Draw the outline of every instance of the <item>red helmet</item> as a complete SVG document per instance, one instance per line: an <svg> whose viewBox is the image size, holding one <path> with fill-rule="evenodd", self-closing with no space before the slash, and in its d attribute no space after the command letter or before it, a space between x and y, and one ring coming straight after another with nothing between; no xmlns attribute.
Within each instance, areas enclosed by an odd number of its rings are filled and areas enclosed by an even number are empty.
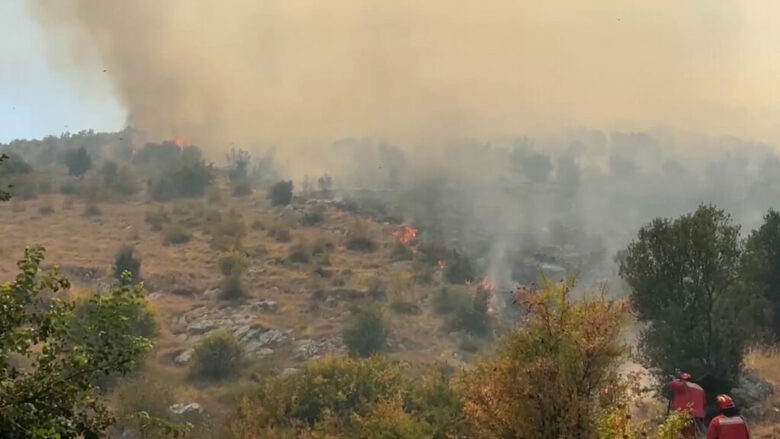
<svg viewBox="0 0 780 439"><path fill-rule="evenodd" d="M720 410L724 410L728 409L735 408L735 404L733 400L730 396L723 394L716 396L716 399L718 406Z"/></svg>
<svg viewBox="0 0 780 439"><path fill-rule="evenodd" d="M685 381L689 381L691 379L691 375L688 373L683 373L680 375L680 379Z"/></svg>

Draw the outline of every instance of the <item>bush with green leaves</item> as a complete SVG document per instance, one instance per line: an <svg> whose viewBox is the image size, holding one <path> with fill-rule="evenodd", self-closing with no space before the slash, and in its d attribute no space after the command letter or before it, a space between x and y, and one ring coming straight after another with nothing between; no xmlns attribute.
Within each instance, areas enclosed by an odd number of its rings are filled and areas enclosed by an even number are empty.
<svg viewBox="0 0 780 439"><path fill-rule="evenodd" d="M127 245L123 245L117 252L115 256L114 269L114 277L117 279L121 279L124 272L128 272L131 278L132 279L137 282L140 278L140 273L141 263L140 259L136 257L134 247Z"/></svg>
<svg viewBox="0 0 780 439"><path fill-rule="evenodd" d="M186 154L186 149L178 159L158 169L156 174L149 180L148 191L154 201L169 201L177 198L188 197L202 197L206 190L213 182L215 178L215 173L212 165L206 163L196 153Z"/></svg>
<svg viewBox="0 0 780 439"><path fill-rule="evenodd" d="M472 298L466 289L466 287L450 286L444 286L439 289L433 294L432 301L432 307L435 314L448 314L456 311L456 310L473 303Z"/></svg>
<svg viewBox="0 0 780 439"><path fill-rule="evenodd" d="M479 288L471 300L463 300L456 302L454 312L447 323L447 327L451 330L462 330L475 335L485 335L490 328L491 319L487 313L488 303L491 292Z"/></svg>
<svg viewBox="0 0 780 439"><path fill-rule="evenodd" d="M181 149L173 142L168 141L157 144L148 143L135 152L132 160L135 165L139 167L164 167L173 163L179 159L182 153Z"/></svg>
<svg viewBox="0 0 780 439"><path fill-rule="evenodd" d="M631 289L631 300L641 321L646 323L640 334L640 353L645 364L662 379L676 374L678 370L684 370L695 376L709 375L722 389L735 381L741 367L750 329L743 324L744 312L752 300L740 286L738 280L741 257L738 227L727 213L713 206L702 205L694 212L675 219L656 219L641 228L637 236L622 254L620 274Z"/></svg>
<svg viewBox="0 0 780 439"><path fill-rule="evenodd" d="M290 204L292 200L293 183L290 179L289 181L280 181L271 186L268 192L268 198L270 201L272 206L285 206Z"/></svg>
<svg viewBox="0 0 780 439"><path fill-rule="evenodd" d="M170 223L163 231L163 245L178 245L188 243L191 239L191 234L181 225L177 223Z"/></svg>
<svg viewBox="0 0 780 439"><path fill-rule="evenodd" d="M231 251L233 252L228 252L221 255L218 260L218 266L220 273L224 276L228 276L234 273L242 273L246 268L248 264L248 260L244 254L238 251Z"/></svg>
<svg viewBox="0 0 780 439"><path fill-rule="evenodd" d="M349 321L345 327L343 334L343 340L351 356L366 357L384 351L386 347L389 331L388 326L382 311L378 306L365 306L363 307L354 307Z"/></svg>
<svg viewBox="0 0 780 439"><path fill-rule="evenodd" d="M43 248L27 248L23 259L17 264L20 272L14 281L0 285L0 404L0 430L6 438L101 437L113 421L105 403L92 383L101 376L126 373L135 369L151 346L149 339L132 331L132 322L125 318L127 310L145 303L142 287L123 284L102 295L91 295L78 304L64 302L55 298L54 293L69 287L69 282L57 273L42 271ZM12 368L8 360L13 356L25 356L30 367Z"/></svg>
<svg viewBox="0 0 780 439"><path fill-rule="evenodd" d="M756 332L770 341L780 340L780 212L770 209L764 217L764 223L756 230L752 231L745 242L745 246L740 266L740 274L744 287L754 292L756 297L754 303L751 320L761 326Z"/></svg>
<svg viewBox="0 0 780 439"><path fill-rule="evenodd" d="M195 349L193 353L191 375L196 378L214 381L218 381L234 377L238 375L245 363L245 348L230 332L220 330L211 333L205 337Z"/></svg>
<svg viewBox="0 0 780 439"><path fill-rule="evenodd" d="M3 166L0 166L0 179L11 176L28 174L32 172L33 168L20 156L17 154L11 153L9 154L2 154L2 159L0 162Z"/></svg>
<svg viewBox="0 0 780 439"><path fill-rule="evenodd" d="M92 159L84 147L69 150L65 153L64 162L68 169L69 175L78 177L83 175L92 167Z"/></svg>
<svg viewBox="0 0 780 439"><path fill-rule="evenodd" d="M101 172L103 179L103 183L106 189L123 197L128 197L137 193L141 188L131 170L128 166L119 167L115 162L108 160L102 165Z"/></svg>

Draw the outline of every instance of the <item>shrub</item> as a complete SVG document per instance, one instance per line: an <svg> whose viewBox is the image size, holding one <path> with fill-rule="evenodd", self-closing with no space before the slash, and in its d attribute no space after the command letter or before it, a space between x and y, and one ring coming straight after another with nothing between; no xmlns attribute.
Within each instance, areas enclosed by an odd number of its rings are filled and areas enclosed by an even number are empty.
<svg viewBox="0 0 780 439"><path fill-rule="evenodd" d="M159 208L152 210L147 210L145 217L145 222L150 225L153 231L159 231L163 229L163 226L169 223L170 219L167 211L164 207L160 206Z"/></svg>
<svg viewBox="0 0 780 439"><path fill-rule="evenodd" d="M272 206L280 206L289 205L292 200L293 181L280 181L271 186L268 193L268 197Z"/></svg>
<svg viewBox="0 0 780 439"><path fill-rule="evenodd" d="M69 175L78 177L84 175L88 169L92 166L92 160L84 147L70 150L65 153L64 160L65 164L68 168Z"/></svg>
<svg viewBox="0 0 780 439"><path fill-rule="evenodd" d="M208 231L211 235L211 247L220 250L228 250L240 247L240 242L246 232L246 226L243 217L233 210L226 214L218 216L208 224Z"/></svg>
<svg viewBox="0 0 780 439"><path fill-rule="evenodd" d="M347 249L355 251L366 252L371 252L376 250L377 246L375 242L366 236L353 236L348 238L346 245Z"/></svg>
<svg viewBox="0 0 780 439"><path fill-rule="evenodd" d="M526 437L529 432L534 432L533 437L547 438L596 437L597 421L603 409L601 396L606 394L618 377L618 366L624 361L620 333L627 316L627 309L622 303L609 301L601 294L574 302L568 298L574 281L558 285L545 280L543 289L536 294L523 296L523 305L530 311L523 329L514 331L496 353L478 362L475 368L466 372L458 379L456 387L463 399L465 420L468 431L467 437Z"/></svg>
<svg viewBox="0 0 780 439"><path fill-rule="evenodd" d="M153 379L147 376L141 376L123 380L112 393L116 418L115 428L117 437L121 437L121 431L127 429L143 431L143 426L138 422L137 413L144 412L150 416L159 419L174 421L172 414L168 408L176 402L174 398L174 389L171 384L164 380Z"/></svg>
<svg viewBox="0 0 780 439"><path fill-rule="evenodd" d="M101 170L105 187L115 193L125 197L131 196L137 193L141 189L134 175L128 166L118 167L116 163L112 161L106 161Z"/></svg>
<svg viewBox="0 0 780 439"><path fill-rule="evenodd" d="M309 226L316 226L321 225L324 221L325 217L322 209L311 209L306 211L300 221L302 225Z"/></svg>
<svg viewBox="0 0 780 439"><path fill-rule="evenodd" d="M461 284L475 280L475 271L469 258L454 251L448 261L446 266L444 276L447 281L454 284Z"/></svg>
<svg viewBox="0 0 780 439"><path fill-rule="evenodd" d="M94 204L87 204L84 211L82 216L89 217L100 216L102 213L98 206Z"/></svg>
<svg viewBox="0 0 780 439"><path fill-rule="evenodd" d="M369 306L361 308L354 308L352 311L351 321L347 324L343 334L343 340L351 356L366 357L384 350L386 346L388 334L388 329L383 314L379 308L375 306Z"/></svg>
<svg viewBox="0 0 780 439"><path fill-rule="evenodd" d="M60 187L60 193L68 195L72 195L76 194L78 190L78 186L74 180L67 180L61 184Z"/></svg>
<svg viewBox="0 0 780 439"><path fill-rule="evenodd" d="M395 262L397 261L412 260L414 255L413 251L410 247L399 242L396 242L393 247L391 255L391 260Z"/></svg>
<svg viewBox="0 0 780 439"><path fill-rule="evenodd" d="M185 244L191 240L191 234L179 224L175 223L168 225L165 229L163 233L163 245L174 245Z"/></svg>
<svg viewBox="0 0 780 439"><path fill-rule="evenodd" d="M390 305L393 311L399 314L408 315L415 315L420 314L421 310L417 304L411 302L400 300L394 300Z"/></svg>
<svg viewBox="0 0 780 439"><path fill-rule="evenodd" d="M245 351L244 346L229 332L222 330L211 333L205 337L201 343L196 347L193 355L191 372L192 376L197 378L216 381L222 380L236 376L240 371L244 363Z"/></svg>
<svg viewBox="0 0 780 439"><path fill-rule="evenodd" d="M181 197L199 197L204 195L206 188L213 183L215 176L212 164L207 164L199 158L192 157L182 154L180 159L159 170L156 176L150 179L148 190L153 200L160 201L167 201Z"/></svg>
<svg viewBox="0 0 780 439"><path fill-rule="evenodd" d="M453 312L463 306L467 306L471 302L471 298L467 291L461 287L442 287L433 294L432 301L432 307L435 314L448 314Z"/></svg>
<svg viewBox="0 0 780 439"><path fill-rule="evenodd" d="M252 189L251 184L247 181L243 181L233 185L232 194L235 197L247 196L252 193Z"/></svg>
<svg viewBox="0 0 780 439"><path fill-rule="evenodd" d="M283 224L280 223L271 225L268 229L268 236L272 238L276 241L280 243L286 243L291 241L291 236L290 232L289 227Z"/></svg>
<svg viewBox="0 0 780 439"><path fill-rule="evenodd" d="M454 314L448 323L449 328L453 330L463 330L476 335L483 335L488 331L490 324L490 319L487 313L487 305L491 292L479 289L476 293L473 299L469 301L461 301L456 303Z"/></svg>
<svg viewBox="0 0 780 439"><path fill-rule="evenodd" d="M33 168L20 156L11 152L10 154L4 154L4 158L0 167L0 178L16 175L28 174L32 172Z"/></svg>
<svg viewBox="0 0 780 439"><path fill-rule="evenodd" d="M157 144L147 143L133 154L133 163L138 166L145 167L162 167L167 166L180 159L181 150L174 142L168 141Z"/></svg>
<svg viewBox="0 0 780 439"><path fill-rule="evenodd" d="M220 299L225 300L237 300L246 296L241 279L241 273L234 271L223 279L220 285L219 294Z"/></svg>
<svg viewBox="0 0 780 439"><path fill-rule="evenodd" d="M234 273L242 273L248 265L248 262L246 258L241 252L235 251L221 255L218 261L219 272L224 276L229 276Z"/></svg>
<svg viewBox="0 0 780 439"><path fill-rule="evenodd" d="M369 282L367 295L375 300L385 300L387 297L387 288L380 278L374 276Z"/></svg>
<svg viewBox="0 0 780 439"><path fill-rule="evenodd" d="M139 259L135 256L133 247L124 244L117 252L115 257L114 272L114 276L117 280L122 278L122 274L126 271L130 273L132 279L136 281L140 279L140 269L141 263Z"/></svg>
<svg viewBox="0 0 780 439"><path fill-rule="evenodd" d="M56 212L49 202L44 204L40 205L38 210L39 214L44 215L50 215Z"/></svg>
<svg viewBox="0 0 780 439"><path fill-rule="evenodd" d="M307 264L311 259L311 251L306 246L302 244L298 244L292 248L286 259L287 262L292 263L300 263Z"/></svg>

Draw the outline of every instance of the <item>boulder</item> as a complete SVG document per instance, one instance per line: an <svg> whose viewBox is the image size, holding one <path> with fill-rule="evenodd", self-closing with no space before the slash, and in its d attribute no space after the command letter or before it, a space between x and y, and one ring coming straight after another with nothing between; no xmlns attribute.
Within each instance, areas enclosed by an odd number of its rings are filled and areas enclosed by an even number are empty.
<svg viewBox="0 0 780 439"><path fill-rule="evenodd" d="M271 313L276 313L279 307L277 302L272 300L261 300L256 302L252 306L252 308L262 312Z"/></svg>
<svg viewBox="0 0 780 439"><path fill-rule="evenodd" d="M215 329L219 326L216 321L207 319L196 321L188 325L187 330L192 334L197 335L201 335Z"/></svg>
<svg viewBox="0 0 780 439"><path fill-rule="evenodd" d="M169 411L173 414L177 416L184 417L188 417L194 415L198 415L202 414L203 410L199 404L195 402L189 403L175 403L169 407Z"/></svg>
<svg viewBox="0 0 780 439"><path fill-rule="evenodd" d="M758 405L772 395L774 391L772 384L767 381L751 370L745 370L742 375L738 378L737 384L731 391L731 395L735 400L738 405L747 409Z"/></svg>
<svg viewBox="0 0 780 439"><path fill-rule="evenodd" d="M174 362L176 365L183 366L189 363L194 353L194 349L190 348L185 350L180 353L174 358Z"/></svg>
<svg viewBox="0 0 780 439"><path fill-rule="evenodd" d="M312 359L320 353L321 347L316 341L307 339L302 340L298 340L296 343L297 345L294 352L294 358L298 360L308 360Z"/></svg>

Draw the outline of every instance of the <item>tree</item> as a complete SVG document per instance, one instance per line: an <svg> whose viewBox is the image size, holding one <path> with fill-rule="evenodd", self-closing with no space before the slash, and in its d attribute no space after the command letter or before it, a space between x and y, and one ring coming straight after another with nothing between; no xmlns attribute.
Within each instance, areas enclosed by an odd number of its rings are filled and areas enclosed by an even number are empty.
<svg viewBox="0 0 780 439"><path fill-rule="evenodd" d="M766 326L774 338L780 337L780 212L770 209L764 217L764 222L758 229L753 231L746 240L741 269L741 276L747 288L756 292L761 306L757 307L756 320Z"/></svg>
<svg viewBox="0 0 780 439"><path fill-rule="evenodd" d="M272 185L269 191L268 196L273 206L282 206L289 205L292 200L292 195L293 185L292 181L280 181Z"/></svg>
<svg viewBox="0 0 780 439"><path fill-rule="evenodd" d="M604 291L591 294L581 301L571 301L569 295L575 284L573 278L557 284L544 277L542 290L522 296L522 301L529 311L524 327L511 333L496 353L480 361L473 370L466 371L455 384L461 396L470 437L490 439L509 438L594 438L599 416L604 407L601 398L617 381L617 370L625 352L620 342L620 330L627 316L626 303L606 299Z"/></svg>
<svg viewBox="0 0 780 439"><path fill-rule="evenodd" d="M641 321L647 324L641 333L640 346L644 361L660 378L675 375L680 370L685 370L696 376L708 375L723 385L733 382L741 367L746 336L735 322L746 303L736 285L740 261L739 228L727 213L712 206L701 205L694 213L682 216L674 220L657 218L640 229L636 239L630 243L622 256L620 275L631 287L631 300Z"/></svg>
<svg viewBox="0 0 780 439"><path fill-rule="evenodd" d="M40 269L44 254L42 247L26 248L24 258L17 263L20 272L14 281L0 285L0 429L6 438L49 438L72 437L97 438L111 424L112 418L93 383L98 377L133 370L150 346L150 340L144 337L132 335L127 320L120 314L127 304L141 302L142 287L124 283L105 295L94 295L87 299L95 319L90 319L86 332L91 335L87 340L77 337L72 330L75 305L57 299L54 294L69 287L69 282L56 271L44 272Z"/></svg>
<svg viewBox="0 0 780 439"><path fill-rule="evenodd" d="M89 170L92 164L91 158L84 147L73 149L66 152L64 160L69 172L69 175L74 176L81 176Z"/></svg>
<svg viewBox="0 0 780 439"><path fill-rule="evenodd" d="M363 308L355 308L352 312L352 320L345 329L343 335L343 340L351 355L359 357L366 357L385 350L388 334L388 328L381 311L377 306L371 306Z"/></svg>

